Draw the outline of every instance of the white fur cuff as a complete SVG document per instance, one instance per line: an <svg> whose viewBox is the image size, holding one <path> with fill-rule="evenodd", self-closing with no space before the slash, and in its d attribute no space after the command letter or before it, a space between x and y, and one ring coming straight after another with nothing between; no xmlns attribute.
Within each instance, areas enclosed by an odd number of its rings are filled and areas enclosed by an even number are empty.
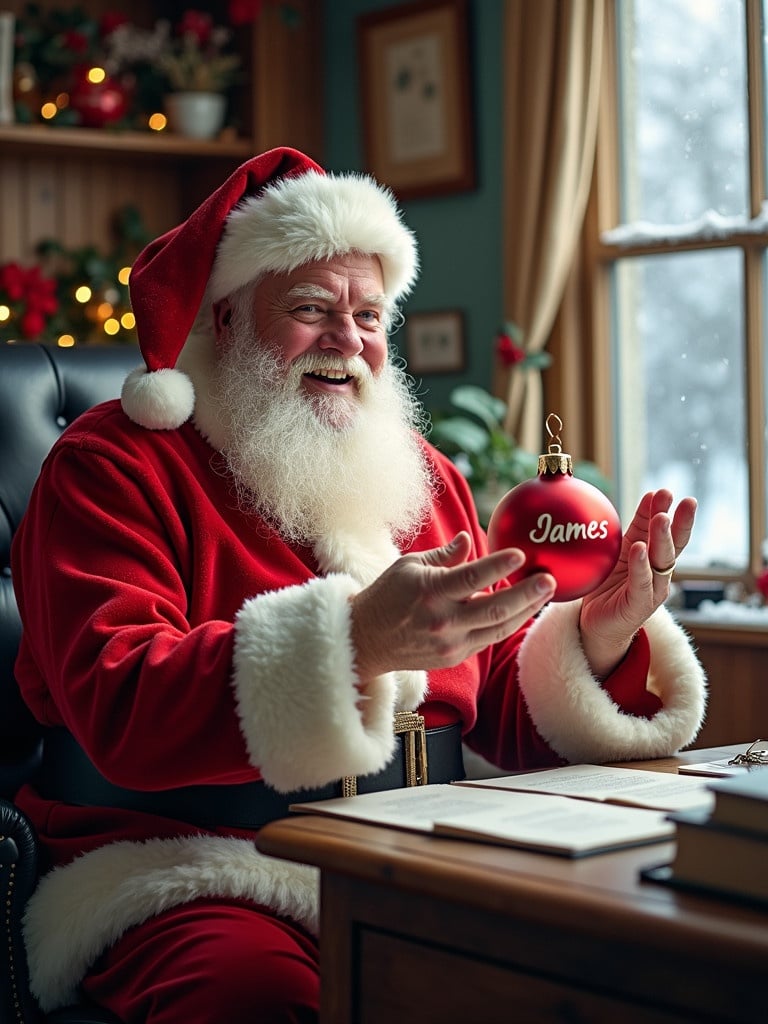
<svg viewBox="0 0 768 1024"><path fill-rule="evenodd" d="M364 775L382 770L394 752L393 716L397 694L397 680L394 674L381 675L368 686L362 711L356 705L362 699L356 685L349 598L361 588L350 576L338 574L246 600L235 620L234 683L241 724L252 764L259 768L266 782L279 791L320 786L346 775Z"/></svg>
<svg viewBox="0 0 768 1024"><path fill-rule="evenodd" d="M534 624L523 642L518 658L520 683L530 714L540 734L559 755L572 763L583 763L655 758L670 755L693 740L702 724L706 697L705 673L683 631L663 606L644 624L651 648L649 686L659 695L663 706L650 720L623 712L593 676L580 644L579 625L580 601L549 605Z"/></svg>
<svg viewBox="0 0 768 1024"><path fill-rule="evenodd" d="M204 897L245 898L291 917L316 933L318 925L317 869L264 856L249 840L200 836L187 838L115 843L90 852L70 864L53 870L41 880L26 909L24 929L32 990L44 1012L75 1002L77 986L99 955L130 928L170 908Z"/></svg>

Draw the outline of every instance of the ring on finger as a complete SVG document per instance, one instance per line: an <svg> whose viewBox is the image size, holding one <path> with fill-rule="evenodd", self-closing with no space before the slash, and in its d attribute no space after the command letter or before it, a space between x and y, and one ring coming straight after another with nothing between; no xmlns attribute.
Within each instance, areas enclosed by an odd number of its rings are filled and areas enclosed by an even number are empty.
<svg viewBox="0 0 768 1024"><path fill-rule="evenodd" d="M671 577L675 570L676 564L674 561L671 566L666 569L662 570L651 566L651 570L654 575L662 577Z"/></svg>

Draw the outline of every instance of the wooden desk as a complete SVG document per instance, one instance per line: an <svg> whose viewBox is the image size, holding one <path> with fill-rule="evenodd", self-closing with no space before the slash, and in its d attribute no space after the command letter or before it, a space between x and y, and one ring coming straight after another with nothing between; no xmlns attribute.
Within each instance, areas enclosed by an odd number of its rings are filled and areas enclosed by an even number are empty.
<svg viewBox="0 0 768 1024"><path fill-rule="evenodd" d="M298 816L269 824L260 834L258 844L264 853L319 865L321 872L321 963L323 1024L519 1024L523 1023L656 1024L767 1020L768 914L733 903L683 893L639 880L638 869L669 859L674 850L671 842L573 861L556 857L313 816ZM674 771L680 760L707 760L745 749L746 745L689 752L676 759L632 765Z"/></svg>

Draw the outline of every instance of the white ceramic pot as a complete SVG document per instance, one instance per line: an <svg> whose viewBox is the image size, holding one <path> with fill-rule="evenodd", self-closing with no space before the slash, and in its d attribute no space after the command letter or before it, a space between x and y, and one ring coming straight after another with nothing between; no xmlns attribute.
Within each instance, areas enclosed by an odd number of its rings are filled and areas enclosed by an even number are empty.
<svg viewBox="0 0 768 1024"><path fill-rule="evenodd" d="M166 112L171 130L176 133L189 138L200 139L211 139L216 137L223 127L226 110L226 97L217 93L191 92L180 92L170 94L165 98Z"/></svg>

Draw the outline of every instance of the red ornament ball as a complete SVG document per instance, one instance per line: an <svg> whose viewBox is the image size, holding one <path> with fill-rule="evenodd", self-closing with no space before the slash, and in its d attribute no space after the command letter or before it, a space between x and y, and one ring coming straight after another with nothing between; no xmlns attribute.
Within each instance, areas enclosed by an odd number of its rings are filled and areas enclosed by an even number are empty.
<svg viewBox="0 0 768 1024"><path fill-rule="evenodd" d="M128 90L123 83L108 76L99 81L90 81L91 68L78 68L74 74L70 93L69 104L71 109L78 113L81 126L91 128L103 128L122 119L127 114L129 106Z"/></svg>
<svg viewBox="0 0 768 1024"><path fill-rule="evenodd" d="M522 549L526 557L524 566L508 577L512 584L535 572L544 571L553 575L558 584L552 600L564 602L589 594L606 579L618 560L622 542L621 523L617 512L606 496L593 485L573 477L569 472L540 471L539 476L515 486L504 496L494 510L488 529L490 551L511 547Z"/></svg>

